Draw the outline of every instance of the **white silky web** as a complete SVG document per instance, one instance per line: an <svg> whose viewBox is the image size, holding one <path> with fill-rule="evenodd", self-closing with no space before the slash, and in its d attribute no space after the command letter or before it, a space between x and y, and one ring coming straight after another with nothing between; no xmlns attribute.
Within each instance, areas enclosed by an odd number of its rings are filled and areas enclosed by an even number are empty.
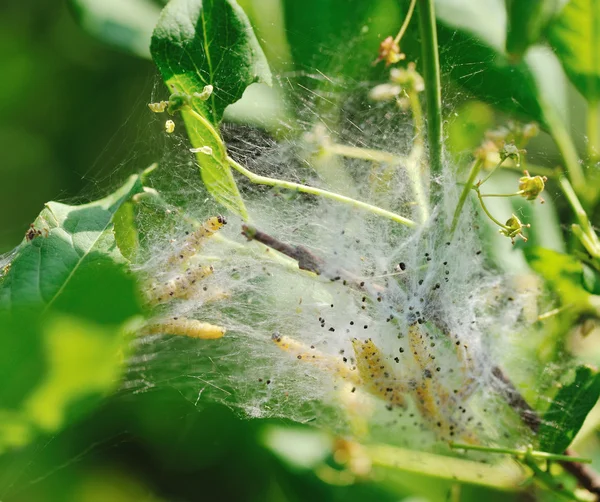
<svg viewBox="0 0 600 502"><path fill-rule="evenodd" d="M443 172L430 179L425 170L420 174L423 188L437 194L425 209L429 218L414 229L345 203L281 189L254 185L236 175L249 212L251 225L279 242L303 247L321 263L319 276L298 269L297 262L241 235L243 221L234 214L224 214L229 222L190 259L193 264L213 266L213 274L199 281L192 294L156 307L155 316L197 319L227 328L225 338L208 341L159 334L136 339L124 387L139 392L166 385L173 387L198 407L208 400L220 401L250 417L282 417L365 439L365 422L370 439L424 448L452 438L511 445L526 441L518 414L501 398L501 384L493 374L494 366L519 364L517 347L527 330L522 308L537 292L520 287L486 262L477 231L479 219L467 203L454 236L448 229L461 187L457 185L455 167L447 164ZM414 178L407 174L407 160L395 164L354 158L338 153L336 145L385 151L406 160L415 140L410 116L388 103L368 103L366 87L343 102L340 127L318 125L318 109L312 100L303 101L304 119L282 124L283 140L251 127L225 126L224 134L231 156L253 172L322 188L379 206L418 221L423 209L415 204ZM223 212L201 184L195 160L183 135L178 137L149 181L156 192L140 199L137 210L142 245L135 267L148 282L165 277L164 265L198 223ZM358 370L356 357L369 355L354 350L356 343L372 343L380 353L370 375ZM408 336L411 325L419 329L420 341ZM297 348L283 351L277 337ZM401 388L405 406L397 406Z"/></svg>

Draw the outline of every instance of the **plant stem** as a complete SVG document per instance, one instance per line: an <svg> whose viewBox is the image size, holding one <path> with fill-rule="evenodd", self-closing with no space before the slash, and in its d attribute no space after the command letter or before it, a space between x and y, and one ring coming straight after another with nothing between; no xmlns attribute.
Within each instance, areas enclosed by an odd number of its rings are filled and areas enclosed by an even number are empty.
<svg viewBox="0 0 600 502"><path fill-rule="evenodd" d="M558 461L588 463L592 463L591 459L583 457L576 457L568 455L554 454L541 451L529 450L520 450L508 448L499 448L468 444L450 443L450 448L455 449L476 451L511 455L520 458L524 458L526 455L536 459Z"/></svg>
<svg viewBox="0 0 600 502"><path fill-rule="evenodd" d="M443 162L443 140L442 117L442 108L440 74L436 23L433 0L419 0L419 24L421 40L421 54L423 62L423 73L425 84L427 111L428 140L431 172L435 175L441 174Z"/></svg>
<svg viewBox="0 0 600 502"><path fill-rule="evenodd" d="M584 502L586 499L579 497L572 491L565 489L564 484L554 478L549 471L542 470L532 458L525 457L524 462L533 472L536 479L553 492L570 500L572 500Z"/></svg>
<svg viewBox="0 0 600 502"><path fill-rule="evenodd" d="M508 227L495 218L489 211L485 205L481 194L479 190L480 189L474 188L480 202L480 204L482 208L490 220L492 221L501 228L503 229L507 229L508 231Z"/></svg>
<svg viewBox="0 0 600 502"><path fill-rule="evenodd" d="M588 216L574 190L566 177L561 177L559 180L559 184L564 194L572 208L579 223L581 233L580 235L575 225L573 229L576 233L590 254L595 257L600 256L600 241L589 220Z"/></svg>
<svg viewBox="0 0 600 502"><path fill-rule="evenodd" d="M481 197L511 197L524 195L522 194L526 192L524 190L520 190L520 191L514 193L504 194L491 194L485 193L487 194L481 194Z"/></svg>
<svg viewBox="0 0 600 502"><path fill-rule="evenodd" d="M409 24L413 14L416 3L416 0L411 0L407 14L403 23L399 31L394 40L395 44L398 44L402 38Z"/></svg>
<svg viewBox="0 0 600 502"><path fill-rule="evenodd" d="M499 167L503 164L506 159L501 159L490 171L484 179L478 182L477 186L480 187L486 182Z"/></svg>
<svg viewBox="0 0 600 502"><path fill-rule="evenodd" d="M513 463L502 463L494 465L484 464L463 459L404 449L387 445L365 445L365 454L371 461L373 466L400 470L433 476L442 479L484 485L506 490L515 490L517 486L525 480L524 472Z"/></svg>
<svg viewBox="0 0 600 502"><path fill-rule="evenodd" d="M482 158L478 158L472 166L466 183L461 194L454 214L451 228L450 232L452 237L455 230L461 213L467 198L474 184L475 180L481 169L484 162Z"/></svg>
<svg viewBox="0 0 600 502"><path fill-rule="evenodd" d="M576 149L570 136L562 121L555 111L548 106L543 104L545 118L551 134L559 149L565 163L566 170L571 181L577 192L581 194L586 192L586 182L585 177Z"/></svg>
<svg viewBox="0 0 600 502"><path fill-rule="evenodd" d="M422 178L417 166L420 161L423 150L422 144L416 140L409 156L405 157L396 155L389 152L378 150L352 146L335 143L326 144L323 147L326 152L345 157L376 162L393 166L404 165L413 186L414 195L421 214L421 222L423 223L428 219L429 215L427 202L422 183ZM421 110L419 103L420 123L423 123Z"/></svg>
<svg viewBox="0 0 600 502"><path fill-rule="evenodd" d="M406 157L399 156L388 152L372 149L351 146L335 143L333 143L324 145L324 148L327 152L349 158L358 159L387 164L405 164L407 160Z"/></svg>
<svg viewBox="0 0 600 502"><path fill-rule="evenodd" d="M588 154L588 163L592 165L600 161L600 127L599 120L600 110L599 101L591 101L588 103L587 118Z"/></svg>
<svg viewBox="0 0 600 502"><path fill-rule="evenodd" d="M415 135L415 139L414 141L416 145L424 145L424 130L425 132L423 113L418 93L414 90L410 90L407 94L409 99L410 105L412 112L414 127Z"/></svg>
<svg viewBox="0 0 600 502"><path fill-rule="evenodd" d="M397 214L367 203L350 198L346 196L321 189L296 183L258 175L250 171L228 156L227 161L231 167L249 179L252 183L269 186L284 188L335 200L389 219L409 227L416 227L416 222Z"/></svg>

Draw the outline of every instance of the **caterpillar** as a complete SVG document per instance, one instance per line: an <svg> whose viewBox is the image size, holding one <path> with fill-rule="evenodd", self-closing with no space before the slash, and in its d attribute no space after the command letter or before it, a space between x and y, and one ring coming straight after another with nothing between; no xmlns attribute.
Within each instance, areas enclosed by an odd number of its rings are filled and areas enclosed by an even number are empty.
<svg viewBox="0 0 600 502"><path fill-rule="evenodd" d="M204 243L207 238L211 236L226 224L226 219L222 216L219 215L208 219L196 230L190 235L187 238L177 253L170 257L169 263L173 265L187 261L192 256L197 253Z"/></svg>
<svg viewBox="0 0 600 502"><path fill-rule="evenodd" d="M290 337L283 336L276 332L272 335L272 339L279 348L296 356L297 360L302 360L314 364L324 370L330 370L337 376L357 386L361 384L360 378L354 368L348 368L345 364L334 357L323 353L315 349L314 346L308 347Z"/></svg>
<svg viewBox="0 0 600 502"><path fill-rule="evenodd" d="M393 369L389 368L385 361L385 357L370 338L364 341L354 338L352 343L356 358L356 365L364 386L364 390L388 402L388 406L395 406L406 407L406 402L404 396L407 390L396 377Z"/></svg>
<svg viewBox="0 0 600 502"><path fill-rule="evenodd" d="M188 268L185 272L163 283L156 283L152 284L146 294L147 298L148 304L152 306L164 303L174 298L188 299L194 291L194 286L196 282L205 278L213 273L213 266L198 266Z"/></svg>
<svg viewBox="0 0 600 502"><path fill-rule="evenodd" d="M143 328L142 332L147 335L160 334L164 334L175 335L207 340L222 338L225 334L227 330L223 327L192 319L174 317L169 319L155 321L148 324Z"/></svg>

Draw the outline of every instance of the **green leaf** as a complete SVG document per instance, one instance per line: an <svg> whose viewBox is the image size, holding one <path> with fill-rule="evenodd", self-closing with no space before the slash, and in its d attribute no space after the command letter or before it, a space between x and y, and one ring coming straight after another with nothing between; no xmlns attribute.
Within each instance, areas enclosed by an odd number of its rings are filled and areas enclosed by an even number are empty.
<svg viewBox="0 0 600 502"><path fill-rule="evenodd" d="M370 63L377 57L378 46L386 37L397 33L409 3L395 0L373 0L366 2L362 0L283 0L286 31L293 59L297 68L307 72L307 78L303 80L303 84L312 87L322 84L330 88L333 82L322 75L331 73L335 81L346 86L353 81L366 80L373 69ZM381 65L374 71L387 74L388 70Z"/></svg>
<svg viewBox="0 0 600 502"><path fill-rule="evenodd" d="M552 453L563 453L571 443L582 426L586 417L600 397L600 373L586 366L581 366L576 369L575 378L571 383L562 387L558 392L549 408L545 414L539 431L540 441L540 450Z"/></svg>
<svg viewBox="0 0 600 502"><path fill-rule="evenodd" d="M548 27L547 35L561 62L569 78L575 86L588 101L595 102L600 98L600 0L570 0L559 14Z"/></svg>
<svg viewBox="0 0 600 502"><path fill-rule="evenodd" d="M164 9L152 37L151 54L169 89L191 95L195 92L201 92L206 85L213 85L213 92L208 100L193 99L192 107L204 120L187 111L182 112L193 148L208 146L212 148L212 155L197 153L203 182L215 199L230 210L247 219L246 209L226 159L226 151L218 132L218 125L227 106L239 100L247 87L256 82L271 84L271 74L266 60L246 15L234 0L172 0Z"/></svg>
<svg viewBox="0 0 600 502"><path fill-rule="evenodd" d="M134 202L127 202L118 209L113 218L115 239L118 247L121 252L126 259L131 260L135 255L139 247L138 231L136 226Z"/></svg>
<svg viewBox="0 0 600 502"><path fill-rule="evenodd" d="M566 120L566 101L562 71L556 58L550 51L540 47L531 48L524 59L514 64L504 52L506 38L506 12L502 0L436 0L441 65L443 74L447 74L459 85L476 97L503 111L525 120L534 120L546 125L548 110Z"/></svg>
<svg viewBox="0 0 600 502"><path fill-rule="evenodd" d="M113 231L113 217L116 212L132 195L141 191L142 186L137 176L132 176L124 185L108 197L85 205L71 206L56 202L49 202L33 224L32 231L38 231L25 238L18 248L0 288L0 308L48 307L58 300L71 282L77 280L79 274L89 273L97 268L98 264L108 259L118 263L124 263L125 259L117 247Z"/></svg>
<svg viewBox="0 0 600 502"><path fill-rule="evenodd" d="M547 24L558 8L559 4L558 0L506 0L506 4L508 16L508 20L506 40L506 50L515 60L519 60L530 46L538 42L542 35Z"/></svg>
<svg viewBox="0 0 600 502"><path fill-rule="evenodd" d="M15 250L0 287L0 381L12 383L0 386L0 451L25 445L41 433L54 433L98 404L106 393L117 385L127 341L123 335L125 323L142 313L137 285L117 245L113 232L115 214L132 195L141 191L142 187L139 176L132 176L122 187L108 197L85 205L73 206L50 202L37 218L21 245ZM129 233L123 220L122 232Z"/></svg>
<svg viewBox="0 0 600 502"><path fill-rule="evenodd" d="M151 34L160 14L160 8L150 0L128 0L124 2L120 0L69 0L69 4L79 24L89 33L100 40L113 46L137 56L149 59Z"/></svg>
<svg viewBox="0 0 600 502"><path fill-rule="evenodd" d="M590 294L584 287L583 267L580 261L570 255L539 247L525 247L526 256L532 269L542 276L553 291L560 297L562 305L569 305L573 312L597 312L596 303L592 303L595 296Z"/></svg>

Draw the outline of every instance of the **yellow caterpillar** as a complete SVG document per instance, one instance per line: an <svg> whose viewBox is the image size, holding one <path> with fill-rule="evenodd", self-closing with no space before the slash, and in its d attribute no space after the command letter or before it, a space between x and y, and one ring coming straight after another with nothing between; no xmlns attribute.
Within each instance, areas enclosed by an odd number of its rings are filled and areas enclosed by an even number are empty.
<svg viewBox="0 0 600 502"><path fill-rule="evenodd" d="M227 330L223 327L191 319L173 317L173 318L151 322L143 328L143 334L149 335L156 334L164 334L175 335L207 340L222 338L225 334Z"/></svg>
<svg viewBox="0 0 600 502"><path fill-rule="evenodd" d="M195 231L189 235L177 253L172 256L169 261L170 265L175 265L179 263L183 263L198 252L207 238L211 236L226 224L226 219L222 216L216 216L208 219Z"/></svg>
<svg viewBox="0 0 600 502"><path fill-rule="evenodd" d="M352 343L356 358L356 365L359 373L364 384L364 390L386 401L389 406L399 406L404 407L406 404L403 394L407 392L407 388L398 380L394 374L394 370L387 365L385 361L385 357L372 341L371 338L363 341L355 338Z"/></svg>
<svg viewBox="0 0 600 502"><path fill-rule="evenodd" d="M337 358L323 353L315 349L311 346L310 348L297 341L292 338L276 333L272 335L272 339L280 349L293 354L297 359L306 361L323 369L333 371L335 375L357 386L361 384L360 377L354 369L348 367Z"/></svg>
<svg viewBox="0 0 600 502"><path fill-rule="evenodd" d="M153 283L147 292L147 297L149 305L155 305L167 302L174 298L178 298L185 299L189 298L194 291L194 286L196 282L203 279L212 274L213 270L213 266L200 266L189 268L183 273L163 283Z"/></svg>

